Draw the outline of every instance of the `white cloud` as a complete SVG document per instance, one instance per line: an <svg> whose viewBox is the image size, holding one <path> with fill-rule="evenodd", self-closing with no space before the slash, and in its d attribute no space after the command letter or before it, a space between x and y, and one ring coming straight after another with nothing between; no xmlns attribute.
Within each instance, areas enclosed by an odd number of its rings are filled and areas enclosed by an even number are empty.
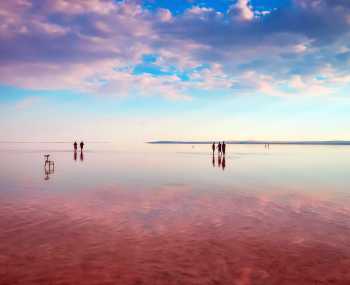
<svg viewBox="0 0 350 285"><path fill-rule="evenodd" d="M159 17L160 21L164 22L168 22L172 20L172 13L167 9L160 8L157 13L158 17Z"/></svg>
<svg viewBox="0 0 350 285"><path fill-rule="evenodd" d="M230 90L239 85L265 94L274 95L284 94L280 87L283 83L292 88L307 91L305 84L310 84L310 90L325 94L330 85L339 85L349 83L348 71L336 66L334 51L345 53L348 51L347 40L348 31L337 31L342 28L344 11L331 10L340 15L331 22L322 17L324 7L330 7L331 3L325 0L309 2L298 0L294 10L286 11L289 20L285 22L277 10L271 10L268 21L252 21L255 13L258 16L267 13L256 13L248 0L239 0L228 10L227 15L245 24L233 24L222 14L212 8L193 6L180 15L173 15L168 9L148 10L136 1L113 1L109 0L75 1L62 0L44 1L5 0L0 2L0 63L0 83L26 88L37 89L72 89L77 91L118 96L125 96L132 93L143 95L147 93L168 98L188 99L188 90L195 89L215 90L220 89ZM157 55L156 63L160 70L168 75L156 76L150 74L136 75L132 71L146 53ZM318 19L317 26L307 25L290 25L298 19L300 9L306 9L310 19ZM327 80L311 80L319 71L319 60L329 64L334 70L328 73ZM184 73L190 77L190 81L184 81L168 74ZM300 73L299 77L289 75L296 72ZM50 17L57 14L61 17ZM318 9L313 15L313 9Z"/></svg>
<svg viewBox="0 0 350 285"><path fill-rule="evenodd" d="M229 14L231 15L233 19L240 21L251 21L254 17L254 12L249 4L249 0L238 0L236 4L232 5L229 10Z"/></svg>

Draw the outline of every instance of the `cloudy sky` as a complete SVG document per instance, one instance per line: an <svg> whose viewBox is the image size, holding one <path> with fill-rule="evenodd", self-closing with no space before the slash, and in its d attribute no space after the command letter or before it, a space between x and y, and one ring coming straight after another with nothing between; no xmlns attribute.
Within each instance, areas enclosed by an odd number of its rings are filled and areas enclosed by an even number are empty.
<svg viewBox="0 0 350 285"><path fill-rule="evenodd" d="M346 0L165 0L126 1L100 0L0 0L0 115L1 125L0 140L71 140L76 138L88 140L113 140L127 143L163 139L209 140L214 139L350 139L350 92L350 1Z"/></svg>

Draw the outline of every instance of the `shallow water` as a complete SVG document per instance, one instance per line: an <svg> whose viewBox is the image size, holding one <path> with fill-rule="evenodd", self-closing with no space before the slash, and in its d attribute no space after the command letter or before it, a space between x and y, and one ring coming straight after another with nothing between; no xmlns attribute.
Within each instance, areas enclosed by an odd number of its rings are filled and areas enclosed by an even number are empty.
<svg viewBox="0 0 350 285"><path fill-rule="evenodd" d="M253 284L350 284L350 147L304 146L270 146L269 150L261 146L229 146L223 168L223 158L212 157L208 146L146 145L139 149L125 151L112 144L89 144L82 157L79 152L75 157L68 144L0 144L0 284ZM55 171L44 170L44 153L49 153L55 162Z"/></svg>

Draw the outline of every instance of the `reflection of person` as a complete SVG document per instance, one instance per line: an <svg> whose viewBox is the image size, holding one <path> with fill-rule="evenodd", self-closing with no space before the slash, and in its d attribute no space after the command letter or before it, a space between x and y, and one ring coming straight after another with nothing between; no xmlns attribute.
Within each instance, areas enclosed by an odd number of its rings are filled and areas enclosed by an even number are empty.
<svg viewBox="0 0 350 285"><path fill-rule="evenodd" d="M214 156L215 150L215 142L213 142L212 147L212 151Z"/></svg>
<svg viewBox="0 0 350 285"><path fill-rule="evenodd" d="M84 143L82 140L80 143L80 145L81 153L83 151Z"/></svg>
<svg viewBox="0 0 350 285"><path fill-rule="evenodd" d="M82 150L80 153L80 161L83 161L84 160L84 156Z"/></svg>
<svg viewBox="0 0 350 285"><path fill-rule="evenodd" d="M215 157L213 152L212 160L212 164L215 169Z"/></svg>
<svg viewBox="0 0 350 285"><path fill-rule="evenodd" d="M218 165L220 169L221 166L221 157L219 154L218 159Z"/></svg>
<svg viewBox="0 0 350 285"><path fill-rule="evenodd" d="M74 150L76 153L77 149L77 142L75 141L73 145L74 146Z"/></svg>
<svg viewBox="0 0 350 285"><path fill-rule="evenodd" d="M225 160L225 156L224 155L222 162L222 170L225 170L226 164Z"/></svg>
<svg viewBox="0 0 350 285"><path fill-rule="evenodd" d="M76 162L77 158L77 151L74 151L74 159Z"/></svg>

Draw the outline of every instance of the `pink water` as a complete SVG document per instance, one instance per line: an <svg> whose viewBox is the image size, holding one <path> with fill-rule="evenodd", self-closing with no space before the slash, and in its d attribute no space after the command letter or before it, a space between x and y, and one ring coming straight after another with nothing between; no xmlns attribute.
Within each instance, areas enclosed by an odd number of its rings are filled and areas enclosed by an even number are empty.
<svg viewBox="0 0 350 285"><path fill-rule="evenodd" d="M0 180L0 284L213 284L350 284L350 193L348 188L350 177L350 150L346 148L278 147L268 150L258 147L231 147L225 161L225 168L218 167L218 158L214 156L215 168L211 155L204 146L192 148L191 146L154 148L136 152L123 152L96 148L85 151L83 161L61 146L60 149L8 149L1 151ZM42 154L48 151L55 162L55 171L48 175L44 173Z"/></svg>

